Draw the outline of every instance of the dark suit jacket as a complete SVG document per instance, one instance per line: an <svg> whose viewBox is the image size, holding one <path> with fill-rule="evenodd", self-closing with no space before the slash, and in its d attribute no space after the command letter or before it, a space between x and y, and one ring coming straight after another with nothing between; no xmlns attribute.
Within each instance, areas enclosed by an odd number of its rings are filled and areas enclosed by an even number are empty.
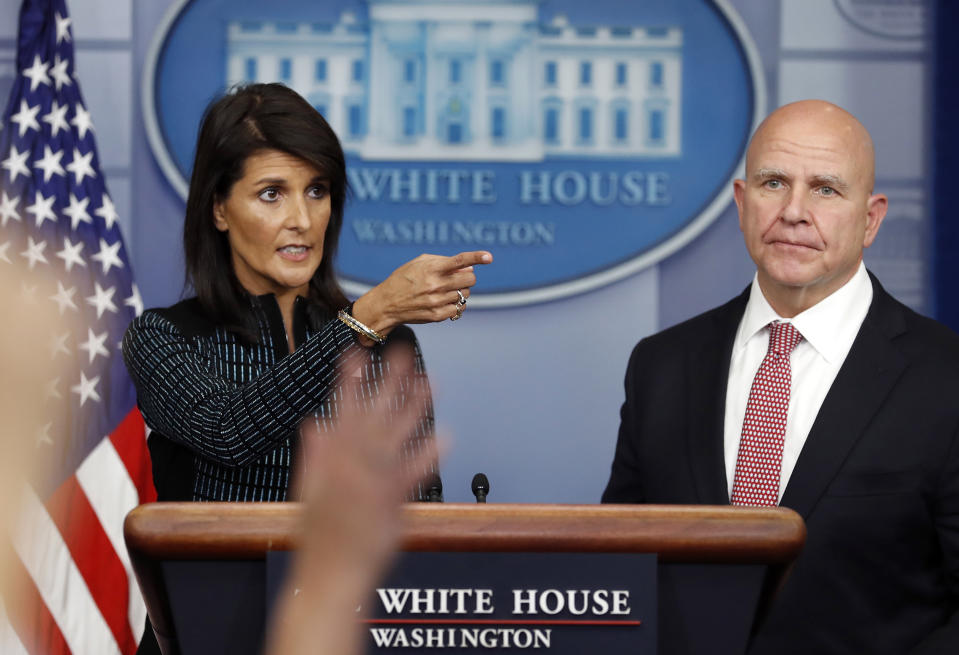
<svg viewBox="0 0 959 655"><path fill-rule="evenodd" d="M765 619L755 621L750 654L851 654L959 653L959 337L947 328L908 309L885 292L873 276L874 298L862 327L819 412L780 503L797 511L807 523L808 540L787 582L775 598ZM722 443L726 387L733 341L749 295L749 291L720 307L639 342L632 353L625 380L626 398L611 476L603 496L603 502L706 504L729 504Z"/></svg>

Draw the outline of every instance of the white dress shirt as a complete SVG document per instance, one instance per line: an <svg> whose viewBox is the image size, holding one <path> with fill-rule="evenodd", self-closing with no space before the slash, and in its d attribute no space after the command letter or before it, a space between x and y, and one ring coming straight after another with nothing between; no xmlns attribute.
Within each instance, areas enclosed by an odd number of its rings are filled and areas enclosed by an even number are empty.
<svg viewBox="0 0 959 655"><path fill-rule="evenodd" d="M777 315L762 293L756 276L753 280L747 305L738 329L732 351L727 387L724 428L724 449L728 492L731 496L737 457L748 398L752 382L768 349L769 335L768 323L775 320L792 323L804 338L791 353L792 384L788 408L779 491L780 500L821 406L857 335L871 303L873 295L872 285L864 265L860 263L859 269L845 285L812 307L788 320Z"/></svg>

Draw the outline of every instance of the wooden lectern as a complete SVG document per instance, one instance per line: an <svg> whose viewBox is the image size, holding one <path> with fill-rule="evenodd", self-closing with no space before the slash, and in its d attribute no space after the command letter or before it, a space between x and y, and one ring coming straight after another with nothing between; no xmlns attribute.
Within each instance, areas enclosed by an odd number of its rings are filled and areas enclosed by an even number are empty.
<svg viewBox="0 0 959 655"><path fill-rule="evenodd" d="M467 504L411 504L402 508L406 519L401 548L408 551L488 551L658 553L659 653L744 653L754 615L768 599L763 592L776 589L806 540L803 519L789 509L691 506ZM258 652L265 627L265 559L267 551L296 549L300 506L293 503L155 503L134 508L125 521L125 537L131 560L164 655L192 655L201 647L204 654Z"/></svg>

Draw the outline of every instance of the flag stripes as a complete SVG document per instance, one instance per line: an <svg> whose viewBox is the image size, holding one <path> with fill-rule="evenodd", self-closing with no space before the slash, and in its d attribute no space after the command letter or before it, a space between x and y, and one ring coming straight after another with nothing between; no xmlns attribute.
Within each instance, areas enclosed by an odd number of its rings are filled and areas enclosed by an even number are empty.
<svg viewBox="0 0 959 655"><path fill-rule="evenodd" d="M146 428L143 418L138 409L133 408L111 434L109 438L127 473L136 488L140 503L155 502L157 498L156 492L152 481L152 472L145 438Z"/></svg>
<svg viewBox="0 0 959 655"><path fill-rule="evenodd" d="M120 652L117 643L76 565L64 540L43 504L33 491L28 489L24 492L22 500L23 516L13 536L14 548L29 575L36 584L37 591L56 623L69 649L68 653L97 653L109 655Z"/></svg>
<svg viewBox="0 0 959 655"><path fill-rule="evenodd" d="M115 449L112 439L104 439L90 454L77 470L76 478L98 520L99 528L109 540L112 554L118 559L124 578L116 580L118 585L127 585L127 594L117 594L116 600L123 604L116 610L122 610L127 616L132 634L136 637L134 644L138 642L143 629L146 615L123 536L123 525L126 514L140 503L140 498L123 460ZM134 442L143 443L142 419L140 419L139 439ZM101 483L105 478L114 482L109 488ZM139 416L139 412L135 411L130 413ZM126 653L128 648L121 648Z"/></svg>
<svg viewBox="0 0 959 655"><path fill-rule="evenodd" d="M30 655L16 634L10 627L3 600L0 597L0 651L6 655Z"/></svg>
<svg viewBox="0 0 959 655"><path fill-rule="evenodd" d="M0 632L10 636L9 641L18 643L30 655L69 655L70 651L60 630L43 601L33 580L18 558L12 556L7 558L10 588L15 591L16 602L6 606L10 625L0 628ZM8 643L5 639L3 652L7 653ZM12 651L17 646L10 646Z"/></svg>
<svg viewBox="0 0 959 655"><path fill-rule="evenodd" d="M129 599L128 583L126 570L108 538L86 495L81 488L76 477L72 477L56 491L47 503L49 514L59 533L64 536L64 542L95 603L122 651L126 651L135 643L132 630L127 618Z"/></svg>

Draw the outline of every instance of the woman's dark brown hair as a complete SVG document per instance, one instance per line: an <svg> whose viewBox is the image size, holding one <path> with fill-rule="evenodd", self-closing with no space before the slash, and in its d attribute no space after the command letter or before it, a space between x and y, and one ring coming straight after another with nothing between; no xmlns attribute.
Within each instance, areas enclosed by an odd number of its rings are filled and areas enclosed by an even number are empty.
<svg viewBox="0 0 959 655"><path fill-rule="evenodd" d="M234 274L230 249L226 234L216 229L213 218L213 205L228 196L233 186L242 176L246 160L255 153L267 149L279 150L309 162L328 179L331 213L324 239L323 259L309 283L309 299L328 316L349 303L336 280L333 265L342 223L347 184L345 160L340 143L325 119L296 92L281 84L250 84L236 87L210 104L204 115L198 138L186 209L184 228L184 247L188 281L211 321L255 340L256 330L249 312L248 295Z"/></svg>

